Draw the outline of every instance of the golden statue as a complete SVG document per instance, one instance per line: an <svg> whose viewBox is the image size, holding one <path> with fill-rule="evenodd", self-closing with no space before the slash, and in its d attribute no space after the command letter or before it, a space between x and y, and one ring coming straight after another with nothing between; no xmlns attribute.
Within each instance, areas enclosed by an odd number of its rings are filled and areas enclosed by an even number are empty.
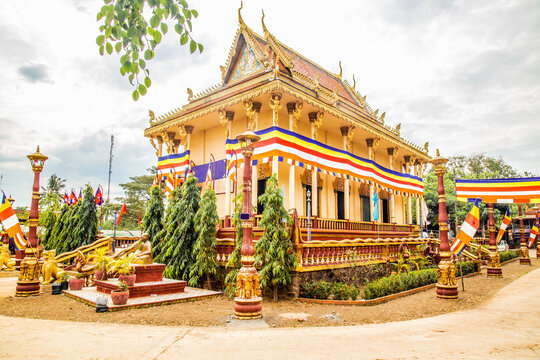
<svg viewBox="0 0 540 360"><path fill-rule="evenodd" d="M5 271L12 271L14 270L15 260L11 259L8 244L3 244L0 249L0 270L4 270L3 268L4 264L6 267Z"/></svg>
<svg viewBox="0 0 540 360"><path fill-rule="evenodd" d="M75 266L74 270L80 274L85 278L85 286L93 286L94 282L95 266L94 264L87 264L87 260L84 255L80 250L76 250L75 261Z"/></svg>
<svg viewBox="0 0 540 360"><path fill-rule="evenodd" d="M54 278L54 280L58 279L63 272L64 274L64 270L60 268L55 260L56 250L50 250L48 251L43 251L44 262L42 266L42 279L41 284L50 284Z"/></svg>
<svg viewBox="0 0 540 360"><path fill-rule="evenodd" d="M145 233L144 233L141 238L141 244L139 248L134 252L135 258L139 260L141 264L153 264L152 247L151 243L149 240L149 234Z"/></svg>

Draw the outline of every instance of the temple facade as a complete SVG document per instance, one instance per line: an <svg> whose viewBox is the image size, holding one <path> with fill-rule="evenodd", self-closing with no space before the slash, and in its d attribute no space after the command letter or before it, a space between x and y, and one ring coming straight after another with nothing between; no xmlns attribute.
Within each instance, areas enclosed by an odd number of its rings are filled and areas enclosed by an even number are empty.
<svg viewBox="0 0 540 360"><path fill-rule="evenodd" d="M237 193L243 160L235 137L249 129L262 137L253 154L253 202L259 215L263 210L256 197L265 191L267 179L275 173L284 197L286 209L295 209L300 219L307 215L307 195L311 195L313 216L317 219L319 228L357 230L365 229L382 230L408 236L413 232L412 206L416 207L416 214L421 213L420 202L412 200L421 198L423 193L422 175L429 160L427 142L422 148L400 137L400 126L385 125L385 113L372 108L358 90L353 76L352 83L343 78L340 63L338 75L328 71L282 43L269 32L262 19L263 35L259 35L245 24L239 10L239 27L225 65L221 67L221 83L198 94L188 88L188 103L158 118L150 110L150 125L144 132L156 150L160 178L173 177L178 185L189 171L197 177L200 187L213 186L218 199L218 209L224 228L228 227L234 206L233 199ZM378 202L379 219L374 221L374 197Z"/></svg>

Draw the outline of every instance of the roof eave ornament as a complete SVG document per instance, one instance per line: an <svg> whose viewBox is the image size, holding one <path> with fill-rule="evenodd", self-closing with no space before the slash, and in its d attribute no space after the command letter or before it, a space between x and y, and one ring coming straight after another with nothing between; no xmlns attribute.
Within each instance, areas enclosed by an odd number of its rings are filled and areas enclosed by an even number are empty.
<svg viewBox="0 0 540 360"><path fill-rule="evenodd" d="M247 26L243 20L242 16L241 15L241 10L243 7L243 1L241 1L241 5L239 9L238 10L238 20L241 28L246 28Z"/></svg>
<svg viewBox="0 0 540 360"><path fill-rule="evenodd" d="M262 16L261 21L264 34L265 39L267 39L270 35L270 33L265 25L265 24L264 20L265 16L264 10L262 10Z"/></svg>
<svg viewBox="0 0 540 360"><path fill-rule="evenodd" d="M353 92L357 90L355 90L356 83L354 73L353 75L353 84L352 88Z"/></svg>
<svg viewBox="0 0 540 360"><path fill-rule="evenodd" d="M342 71L343 73L342 68L341 61L339 61L339 67L340 71L338 76L337 76L340 81L342 80Z"/></svg>

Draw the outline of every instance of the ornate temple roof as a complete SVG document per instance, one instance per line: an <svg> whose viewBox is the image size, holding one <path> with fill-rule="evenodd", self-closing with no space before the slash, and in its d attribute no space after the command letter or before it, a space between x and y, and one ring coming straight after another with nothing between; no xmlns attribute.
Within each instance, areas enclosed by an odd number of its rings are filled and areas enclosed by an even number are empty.
<svg viewBox="0 0 540 360"><path fill-rule="evenodd" d="M352 85L342 78L341 62L339 63L340 73L334 74L280 42L276 37L269 32L264 22L264 11L261 19L264 36L258 34L245 24L241 15L241 6L238 12L239 26L233 41L225 66L221 66L222 82L197 94L188 89L188 104L157 118L150 111L150 127L145 130L145 136L151 137L171 126L180 125L190 120L250 98L271 91L285 91L350 123L400 146L407 148L418 157L424 160L429 159L426 142L423 148L400 137L400 123L395 128L385 124L385 113L380 113L378 109L374 111L366 101L366 96L357 91L354 76Z"/></svg>

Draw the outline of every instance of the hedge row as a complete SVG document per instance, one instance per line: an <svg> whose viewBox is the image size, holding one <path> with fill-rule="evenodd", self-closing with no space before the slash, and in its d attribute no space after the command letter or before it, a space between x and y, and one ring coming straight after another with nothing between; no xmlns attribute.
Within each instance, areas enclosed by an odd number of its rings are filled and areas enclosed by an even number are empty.
<svg viewBox="0 0 540 360"><path fill-rule="evenodd" d="M514 250L508 250L510 251L500 252L499 251L500 258L500 262L502 263L509 260L516 258L520 256L518 251Z"/></svg>
<svg viewBox="0 0 540 360"><path fill-rule="evenodd" d="M332 283L324 281L317 281L301 285L300 293L300 297L304 298L321 299L327 299L331 294L335 300L349 300L350 297L353 301L357 299L359 293L359 289L353 285L348 285L340 282L336 283Z"/></svg>

